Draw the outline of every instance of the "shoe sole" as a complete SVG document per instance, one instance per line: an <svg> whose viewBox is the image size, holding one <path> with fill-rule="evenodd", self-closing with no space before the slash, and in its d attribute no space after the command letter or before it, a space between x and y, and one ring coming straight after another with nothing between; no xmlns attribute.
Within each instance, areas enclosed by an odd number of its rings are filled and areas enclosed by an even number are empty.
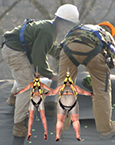
<svg viewBox="0 0 115 145"><path fill-rule="evenodd" d="M101 139L106 140L111 139L115 134L115 132L112 133L108 135L102 135L101 133L100 137Z"/></svg>

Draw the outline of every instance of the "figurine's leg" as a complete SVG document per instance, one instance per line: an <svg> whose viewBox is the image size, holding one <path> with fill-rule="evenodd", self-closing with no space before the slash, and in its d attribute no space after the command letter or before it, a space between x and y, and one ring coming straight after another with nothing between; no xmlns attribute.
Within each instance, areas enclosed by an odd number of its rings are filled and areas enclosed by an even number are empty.
<svg viewBox="0 0 115 145"><path fill-rule="evenodd" d="M44 139L47 140L47 123L45 115L44 110L40 110L41 120L42 118L42 123L44 127Z"/></svg>
<svg viewBox="0 0 115 145"><path fill-rule="evenodd" d="M72 114L71 117L72 123L73 121L73 127L75 131L77 140L80 141L81 141L80 134L80 129L79 116L78 114Z"/></svg>
<svg viewBox="0 0 115 145"><path fill-rule="evenodd" d="M33 123L34 115L34 111L32 110L30 110L29 118L28 129L28 135L27 140L30 140L31 134L31 128Z"/></svg>
<svg viewBox="0 0 115 145"><path fill-rule="evenodd" d="M59 141L61 132L63 128L63 124L65 116L66 115L58 114L57 113L57 118L56 131L56 140L54 141Z"/></svg>
<svg viewBox="0 0 115 145"><path fill-rule="evenodd" d="M71 119L73 123L73 127L75 131L77 140L80 141L81 141L80 134L80 128L79 115L79 106L78 101L75 106L70 112L71 115Z"/></svg>

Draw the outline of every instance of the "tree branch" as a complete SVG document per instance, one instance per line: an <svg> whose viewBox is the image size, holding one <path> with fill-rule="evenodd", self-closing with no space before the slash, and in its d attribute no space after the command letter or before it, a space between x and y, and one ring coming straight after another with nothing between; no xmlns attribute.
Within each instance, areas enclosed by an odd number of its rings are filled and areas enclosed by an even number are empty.
<svg viewBox="0 0 115 145"><path fill-rule="evenodd" d="M103 19L107 16L110 11L112 6L113 6L113 4L115 1L113 0L111 3L111 4L107 12L103 18L101 19Z"/></svg>
<svg viewBox="0 0 115 145"><path fill-rule="evenodd" d="M49 14L49 13L46 8L37 1L35 0L29 0L32 5L34 5L34 7L36 7L43 16L45 19L51 19L50 15Z"/></svg>
<svg viewBox="0 0 115 145"><path fill-rule="evenodd" d="M21 0L17 0L10 6L9 6L7 10L0 15L0 21L10 10L14 9L12 8L16 6L15 5L19 3Z"/></svg>
<svg viewBox="0 0 115 145"><path fill-rule="evenodd" d="M93 8L93 7L96 2L96 0L93 0L89 9L85 14L84 16L83 14L82 20L84 20L86 18Z"/></svg>
<svg viewBox="0 0 115 145"><path fill-rule="evenodd" d="M85 0L81 2L83 3L80 5L82 5L79 11L80 15L80 19L82 19L82 17L84 13L84 12L86 9L87 1Z"/></svg>
<svg viewBox="0 0 115 145"><path fill-rule="evenodd" d="M62 5L66 4L65 0L59 0L59 4Z"/></svg>

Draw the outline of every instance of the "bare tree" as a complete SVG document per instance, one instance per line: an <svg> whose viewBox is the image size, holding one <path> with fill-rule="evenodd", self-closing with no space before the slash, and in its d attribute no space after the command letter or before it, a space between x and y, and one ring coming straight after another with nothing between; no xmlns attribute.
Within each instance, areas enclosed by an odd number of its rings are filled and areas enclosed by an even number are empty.
<svg viewBox="0 0 115 145"><path fill-rule="evenodd" d="M2 6L6 6L10 3L9 2L8 0L2 0Z"/></svg>
<svg viewBox="0 0 115 145"><path fill-rule="evenodd" d="M115 0L113 0L111 3L109 8L106 14L104 14L106 15L102 17L102 20L108 15L111 9L111 8L113 5L115 1Z"/></svg>
<svg viewBox="0 0 115 145"><path fill-rule="evenodd" d="M0 15L0 20L11 10L22 0L17 0L10 6L9 6L7 10Z"/></svg>
<svg viewBox="0 0 115 145"><path fill-rule="evenodd" d="M51 19L50 15L46 8L42 5L41 4L41 3L36 0L29 0L31 4L33 4L39 11L43 16L45 19Z"/></svg>
<svg viewBox="0 0 115 145"><path fill-rule="evenodd" d="M81 7L79 11L80 13L80 20L82 20L82 17L86 9L86 6L88 2L86 1L88 0L82 0L81 5Z"/></svg>
<svg viewBox="0 0 115 145"><path fill-rule="evenodd" d="M66 0L59 0L59 5L61 5L66 4Z"/></svg>
<svg viewBox="0 0 115 145"><path fill-rule="evenodd" d="M89 8L86 13L82 16L81 20L84 20L89 14L92 10L97 0L93 0Z"/></svg>

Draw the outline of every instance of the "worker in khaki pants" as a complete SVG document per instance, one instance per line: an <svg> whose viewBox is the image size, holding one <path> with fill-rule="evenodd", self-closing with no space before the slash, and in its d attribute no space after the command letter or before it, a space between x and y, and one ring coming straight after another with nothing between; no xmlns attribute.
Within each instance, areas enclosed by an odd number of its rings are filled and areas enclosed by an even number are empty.
<svg viewBox="0 0 115 145"><path fill-rule="evenodd" d="M63 44L63 49L60 54L59 70L58 85L60 85L63 81L65 77L65 74L67 70L67 67L69 67L69 72L70 70L71 77L75 84L78 70L78 65L81 64L85 64L85 61L87 57L91 58L86 65L87 70L88 70L91 77L93 92L95 95L93 99L93 111L95 118L95 120L97 131L101 132L101 134L100 138L103 139L109 139L113 136L115 135L115 123L112 122L111 117L111 106L112 108L111 101L111 84L110 77L106 78L107 74L110 74L110 71L111 67L109 69L109 66L106 61L106 56L108 56L107 51L103 50L107 48L102 49L101 46L101 40L93 33L92 32L97 29L101 31L101 29L107 34L102 37L107 36L109 42L115 47L115 43L113 37L111 37L115 35L115 28L110 29L111 30L111 34L101 27L97 25L80 25L80 28L77 27L72 29L65 38L62 44ZM92 54L89 55L87 52L94 50L98 49L98 53L92 57L91 56ZM106 86L106 81L108 79L108 88L109 89L105 90ZM67 122L65 118L66 125L65 129L68 129L70 124L67 125ZM114 67L113 61L112 63L111 61L111 66ZM101 23L101 25L105 25L106 23ZM73 51L76 53L72 54L71 52ZM108 23L107 21L107 27L109 28ZM70 56L70 52L71 53L72 56ZM111 25L110 22L109 25ZM75 59L74 61L72 60Z"/></svg>
<svg viewBox="0 0 115 145"><path fill-rule="evenodd" d="M57 81L58 77L58 75L54 73L54 71L50 69L50 67L48 61L47 54L48 54L58 59L58 54L60 53L60 49L55 49L57 48L57 44L56 42L58 35L62 33L62 30L66 31L67 34L69 28L75 26L78 22L78 17L79 13L78 12L77 7L71 4L65 4L60 7L56 11L54 19L50 20L42 20L38 21L30 19L30 20L26 19L23 24L16 27L10 31L6 31L3 35L4 41L3 39L2 46L2 54L3 58L6 62L10 69L12 73L12 75L17 84L17 91L21 90L21 89L26 87L33 79L33 71L34 73L33 65L34 67L38 66L38 70L40 74L44 77L46 77L54 81ZM7 102L12 105L13 104L15 104L14 122L13 133L14 136L22 137L26 137L27 133L27 121L28 117L27 112L28 114L29 98L30 93L29 90L28 90L20 94L17 94L16 98L16 102L11 98L15 97L13 96L14 90L12 90L11 95ZM7 45L3 47L4 44Z"/></svg>
<svg viewBox="0 0 115 145"><path fill-rule="evenodd" d="M20 51L15 51L7 47L4 49L2 49L2 55L4 59L7 63L12 72L14 79L15 77L16 83L15 82L14 85L13 90L12 88L14 94L16 93L15 91L18 91L25 87L31 82L33 81L33 74L34 70L32 65L30 65L30 63L24 52L23 53ZM22 137L24 134L25 136L27 131L27 127L28 113L27 115L28 106L30 98L29 99L30 90L28 90L22 93L17 95L16 97L15 106L14 119L14 123L16 126L14 125L13 129L13 133L15 129L15 135ZM17 70L20 68L20 71ZM16 86L17 84L17 88L16 90ZM22 129L23 126L23 131ZM23 107L23 111L22 109Z"/></svg>

